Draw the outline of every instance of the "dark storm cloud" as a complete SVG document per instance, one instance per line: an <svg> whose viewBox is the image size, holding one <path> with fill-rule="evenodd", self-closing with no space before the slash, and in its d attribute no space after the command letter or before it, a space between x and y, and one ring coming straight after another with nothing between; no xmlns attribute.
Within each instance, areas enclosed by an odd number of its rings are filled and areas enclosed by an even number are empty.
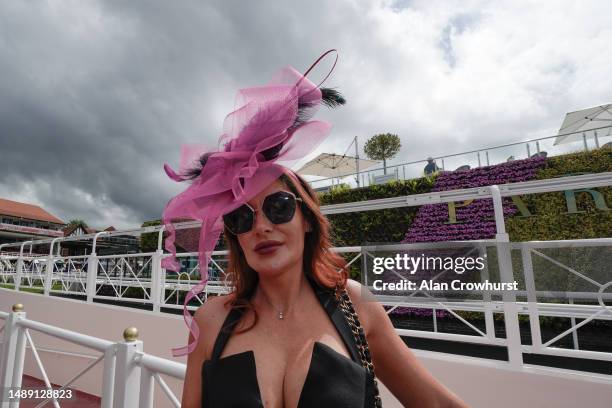
<svg viewBox="0 0 612 408"><path fill-rule="evenodd" d="M304 62L314 54L303 40L311 33L295 21L301 16L291 14L291 9L281 10L249 2L220 2L214 5L198 1L177 3L161 2L114 2L65 6L49 3L4 4L0 29L0 117L2 164L0 179L5 191L19 184L37 182L39 186L45 182L53 186L43 202L64 217L81 216L89 211L75 203L70 186L129 209L142 220L158 217L165 202L175 190L161 170L163 161L177 162L179 142L216 142L223 116L232 109L235 87L265 81L273 69L299 55Z"/></svg>
<svg viewBox="0 0 612 408"><path fill-rule="evenodd" d="M402 138L403 148L395 161L404 161L512 141L555 128L564 112L606 101L611 86L602 85L612 58L605 33L608 23L604 12L593 14L587 6L573 17L571 28L557 22L566 17L551 6L533 7L528 11L495 2L478 2L460 6L420 1L313 1L307 2L263 1L55 1L0 2L0 197L38 203L62 219L83 218L95 227L139 225L144 220L158 218L166 201L183 187L166 178L162 168L164 161L177 167L180 143L202 143L215 146L224 116L233 109L236 88L264 84L279 67L289 64L304 71L320 53L330 48L340 49L340 61L327 86L338 86L349 102L343 109L318 115L334 123L334 131L319 151L344 152L354 136L359 135L361 144L374 133L395 132ZM597 87L578 87L585 79L600 80ZM519 21L524 30L515 31Z"/></svg>
<svg viewBox="0 0 612 408"><path fill-rule="evenodd" d="M5 192L27 183L50 184L54 198L40 197L49 208L64 217L81 217L91 211L68 204L76 199L68 186L98 197L105 196L110 202L129 210L141 220L159 217L163 205L176 189L161 172L163 161L177 162L179 142L216 142L223 116L231 110L236 87L263 83L280 64L305 65L323 49L309 41L318 28L306 20L310 17L320 21L319 12L298 11L280 3L273 5L260 2L157 2L44 3L2 4L0 32L0 117L2 164L0 179Z"/></svg>

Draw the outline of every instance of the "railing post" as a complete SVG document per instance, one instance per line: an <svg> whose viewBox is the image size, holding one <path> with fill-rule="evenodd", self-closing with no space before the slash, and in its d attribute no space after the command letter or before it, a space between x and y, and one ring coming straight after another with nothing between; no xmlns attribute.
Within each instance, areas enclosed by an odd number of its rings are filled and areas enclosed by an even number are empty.
<svg viewBox="0 0 612 408"><path fill-rule="evenodd" d="M498 185L493 185L488 187L491 192L494 208L497 233L496 236L498 261L500 273L500 281L506 283L514 283L509 237L510 236L506 233L503 212L503 205L500 191ZM509 364L511 368L516 369L522 368L523 362L520 329L518 322L518 312L515 293L508 290L503 290L502 296L506 334L506 339Z"/></svg>
<svg viewBox="0 0 612 408"><path fill-rule="evenodd" d="M96 287L98 267L98 258L95 252L92 252L88 257L87 273L86 294L86 301L90 303L93 302L93 298L96 292Z"/></svg>
<svg viewBox="0 0 612 408"><path fill-rule="evenodd" d="M116 344L114 344L105 350L103 362L102 396L101 399L101 408L113 408L114 380L115 382L116 354Z"/></svg>
<svg viewBox="0 0 612 408"><path fill-rule="evenodd" d="M26 329L21 327L17 327L18 336L16 340L14 361L11 387L14 389L20 389L22 384L23 370L26 347ZM19 397L9 404L9 408L19 408ZM21 312L22 316L20 316L15 320L17 321L25 318L25 313Z"/></svg>
<svg viewBox="0 0 612 408"><path fill-rule="evenodd" d="M50 254L48 259L47 260L45 268L44 287L44 291L43 289L44 296L48 296L50 295L50 291L52 287L53 272L54 264L54 255Z"/></svg>
<svg viewBox="0 0 612 408"><path fill-rule="evenodd" d="M576 324L576 319L574 316L570 317L571 328L573 329L572 333L573 345L575 350L579 350L580 349L579 345L578 334L577 329L574 329L575 328ZM574 304L573 298L569 296L568 302L570 305Z"/></svg>
<svg viewBox="0 0 612 408"><path fill-rule="evenodd" d="M98 259L96 251L97 239L102 235L107 235L111 232L107 231L102 231L95 234L92 243L92 250L89 256L88 260L87 283L86 291L87 297L87 302L93 302L93 298L96 292L96 287L98 267Z"/></svg>
<svg viewBox="0 0 612 408"><path fill-rule="evenodd" d="M529 243L522 243L521 248L523 271L525 282L525 286L527 294L529 317L532 341L533 350L536 354L542 347L542 342L539 318L539 314L537 304L537 296L536 292L531 253L531 248Z"/></svg>
<svg viewBox="0 0 612 408"><path fill-rule="evenodd" d="M23 273L23 249L25 245L32 242L33 241L25 241L20 245L20 249L19 256L17 262L16 268L15 285L15 291L19 291L21 285L21 281Z"/></svg>
<svg viewBox="0 0 612 408"><path fill-rule="evenodd" d="M436 308L433 308L432 310L433 326L433 330L436 334L438 332L437 325L437 312Z"/></svg>
<svg viewBox="0 0 612 408"><path fill-rule="evenodd" d="M14 288L15 292L20 290L21 282L23 271L23 255L21 252L17 260L15 273L14 284Z"/></svg>
<svg viewBox="0 0 612 408"><path fill-rule="evenodd" d="M0 357L0 402L2 407L5 408L12 406L18 407L18 400L9 404L9 389L14 389L21 386L21 379L23 371L23 362L25 354L25 336L24 329L17 325L18 321L25 318L26 314L23 310L23 305L18 303L12 306L12 312L5 321L2 354Z"/></svg>
<svg viewBox="0 0 612 408"><path fill-rule="evenodd" d="M51 241L49 252L49 257L46 264L45 274L44 287L44 295L49 296L52 285L53 276L54 262L55 257L53 253L54 245L60 238L56 238ZM59 254L59 244L58 242L58 256Z"/></svg>
<svg viewBox="0 0 612 408"><path fill-rule="evenodd" d="M145 367L141 367L140 395L139 408L153 408L154 392L154 379L153 374L150 370Z"/></svg>
<svg viewBox="0 0 612 408"><path fill-rule="evenodd" d="M135 327L129 327L123 332L124 341L117 343L117 348L115 368L115 377L113 395L113 408L133 408L138 406L139 402L139 393L137 392L140 388L141 369L136 360L137 353L144 351L142 341L137 340L138 332Z"/></svg>
<svg viewBox="0 0 612 408"><path fill-rule="evenodd" d="M493 341L496 337L494 323L494 319L492 307L492 300L491 293L486 289L483 293L483 302L485 322L485 326L487 337ZM485 282L490 279L487 252L487 247L480 245L479 248L479 254L482 258L487 260L484 264L484 268L480 270L481 282Z"/></svg>
<svg viewBox="0 0 612 408"><path fill-rule="evenodd" d="M530 150L530 146L528 142L526 143L527 157L528 158L532 157L531 156Z"/></svg>
<svg viewBox="0 0 612 408"><path fill-rule="evenodd" d="M151 292L150 294L153 306L153 311L158 312L160 311L160 306L162 293L161 278L162 273L161 262L163 256L163 252L161 249L157 249L155 253L152 255L151 282Z"/></svg>

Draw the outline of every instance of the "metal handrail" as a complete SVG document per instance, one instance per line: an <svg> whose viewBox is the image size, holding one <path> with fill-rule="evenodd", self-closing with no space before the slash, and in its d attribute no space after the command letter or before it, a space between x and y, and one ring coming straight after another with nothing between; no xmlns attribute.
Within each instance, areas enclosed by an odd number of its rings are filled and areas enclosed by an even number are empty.
<svg viewBox="0 0 612 408"><path fill-rule="evenodd" d="M184 379L186 366L184 364L169 360L154 356L149 354L143 353L139 353L139 362L142 366L147 368L147 369L179 379Z"/></svg>
<svg viewBox="0 0 612 408"><path fill-rule="evenodd" d="M612 245L612 238L597 238L595 239L585 239L558 241L537 241L521 243L510 243L511 249L534 248L554 248L562 245L564 248L579 247L608 246ZM475 244L490 246L495 244L494 239L484 241L455 241L431 243L392 244L383 246L385 250L427 249L446 248L450 245L467 246ZM597 310L596 306L573 304L575 305L542 303L538 303L543 315L554 315L555 310L565 316L573 316L577 318L583 318L588 311ZM598 295L593 292L570 292L548 291L535 291L535 295L539 298L544 299L548 298L555 299L562 297L587 300L587 299L596 300L600 295L604 300L612 299L612 294L606 293ZM390 297L383 295L376 295L379 301L386 305L395 305L426 308L435 308L436 306L421 302L412 302L403 300L397 297ZM196 282L166 277L166 289L189 290ZM458 310L484 311L482 304L476 304L468 302L457 302L447 301L446 304ZM335 247L330 250L339 253L357 253L372 248L381 248L381 246L354 246L350 247ZM151 299L127 298L121 298L121 301L139 303L151 303ZM210 290L216 285L221 289L227 289L223 281L210 281ZM152 284L150 278L144 279L139 283L148 287ZM520 313L524 312L526 303L517 301ZM520 297L526 296L528 292L520 289L515 294ZM136 282L137 278L122 278L124 283ZM97 298L112 299L119 299L114 296L97 296ZM491 307L497 310L496 302L491 302ZM474 294L484 291L469 291ZM163 305L169 307L175 305ZM228 251L217 251L223 253ZM495 294L494 290L489 292Z"/></svg>
<svg viewBox="0 0 612 408"><path fill-rule="evenodd" d="M0 319L5 320L4 340L0 349L0 401L9 402L9 390L20 388L24 369L25 352L28 346L42 375L47 388L50 389L51 384L38 353L42 348L35 347L29 329L64 340L70 343L101 351L101 356L79 355L94 361L75 375L59 389L66 388L100 362L103 362L102 408L130 408L138 406L142 408L153 408L153 380L158 382L163 391L175 406L179 406L180 402L161 378L160 374L168 375L181 380L185 379L186 365L154 356L143 352L143 342L137 339L138 334L136 328L129 328L124 331L124 342L113 342L26 318L22 305L13 305L13 313L0 312ZM54 406L59 407L58 400L53 397L39 403L38 407L51 400ZM14 398L10 406L19 406L19 400Z"/></svg>
<svg viewBox="0 0 612 408"><path fill-rule="evenodd" d="M449 158L483 152L487 152L491 150L515 146L519 146L535 142L536 144L541 141L571 135L584 133L582 130L573 132L548 136L521 141L477 149L456 153L438 156L431 156L432 159L437 160L442 160ZM353 176L358 176L361 174L367 174L379 171L383 171L385 167L381 167L352 173L346 173L338 176L322 178L308 182L311 183L316 183L328 181L335 179ZM416 164L421 164L427 161L426 159L422 159L386 166L386 170L394 169L398 169L401 167ZM589 132L612 128L612 125L611 125L590 129ZM539 154L539 144L537 149ZM605 135L604 137L609 137L609 135Z"/></svg>
<svg viewBox="0 0 612 408"><path fill-rule="evenodd" d="M20 319L17 323L17 325L27 328L64 340L83 346L100 351L104 351L114 343L110 341L64 329L33 320L25 319Z"/></svg>
<svg viewBox="0 0 612 408"><path fill-rule="evenodd" d="M139 253L119 254L101 255L97 255L98 260L99 259L109 259L128 258L147 257L151 257L156 253L154 252L149 252L145 253Z"/></svg>

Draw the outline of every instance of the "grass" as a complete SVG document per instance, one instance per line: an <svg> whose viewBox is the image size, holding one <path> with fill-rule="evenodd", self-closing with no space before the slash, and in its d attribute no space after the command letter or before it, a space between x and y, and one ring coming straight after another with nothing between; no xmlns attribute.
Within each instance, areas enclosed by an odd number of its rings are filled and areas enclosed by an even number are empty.
<svg viewBox="0 0 612 408"><path fill-rule="evenodd" d="M24 292L40 294L44 294L44 289L41 287L27 287L21 286L20 291ZM0 288L4 288L14 290L14 285L12 284L0 284ZM60 290L61 288L61 283L55 283L53 286L52 290Z"/></svg>

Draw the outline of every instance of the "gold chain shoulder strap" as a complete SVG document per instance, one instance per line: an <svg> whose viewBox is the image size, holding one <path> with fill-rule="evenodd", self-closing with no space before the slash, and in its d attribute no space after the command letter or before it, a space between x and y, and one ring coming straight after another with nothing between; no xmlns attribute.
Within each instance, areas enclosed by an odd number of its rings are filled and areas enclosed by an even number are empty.
<svg viewBox="0 0 612 408"><path fill-rule="evenodd" d="M371 355L366 337L358 316L354 308L351 300L345 288L337 288L337 294L339 297L339 305L346 318L354 337L363 367L372 375L374 386L374 394L375 402L374 407L378 408L382 408L382 402L380 396L376 377L374 371L374 366L371 359Z"/></svg>

